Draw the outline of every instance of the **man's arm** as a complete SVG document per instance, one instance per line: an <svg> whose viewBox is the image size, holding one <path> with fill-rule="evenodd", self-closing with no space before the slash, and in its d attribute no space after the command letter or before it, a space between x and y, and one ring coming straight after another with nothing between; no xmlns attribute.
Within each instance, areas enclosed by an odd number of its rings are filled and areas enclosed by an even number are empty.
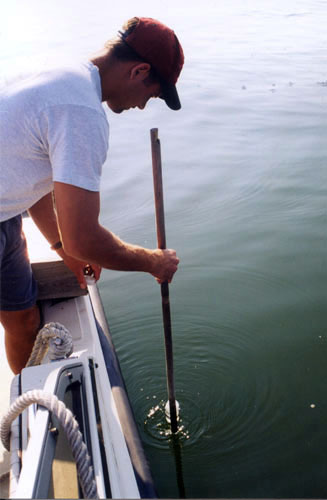
<svg viewBox="0 0 327 500"><path fill-rule="evenodd" d="M59 241L60 239L53 203L52 193L49 193L40 200L33 206L28 210L29 214L33 219L35 223L42 233L46 238L51 245Z"/></svg>
<svg viewBox="0 0 327 500"><path fill-rule="evenodd" d="M64 249L67 254L78 259L109 269L127 271L141 271L151 273L159 282L170 281L177 269L179 260L174 250L149 249L127 243L122 240L99 224L100 198L99 193L86 190L67 184L55 182L54 187L58 225Z"/></svg>
<svg viewBox="0 0 327 500"><path fill-rule="evenodd" d="M51 245L60 241L60 235L59 233L56 215L53 203L53 196L51 192L45 196L29 209L29 213L32 218L39 229ZM87 262L74 258L66 253L62 247L56 250L65 263L75 274L82 288L86 288L86 284L84 276L84 269ZM93 267L95 279L99 278L101 270L97 265Z"/></svg>

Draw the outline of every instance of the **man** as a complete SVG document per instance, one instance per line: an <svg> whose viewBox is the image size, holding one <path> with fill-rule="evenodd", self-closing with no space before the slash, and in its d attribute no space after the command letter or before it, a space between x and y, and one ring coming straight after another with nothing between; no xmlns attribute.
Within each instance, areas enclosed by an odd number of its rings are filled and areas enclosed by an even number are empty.
<svg viewBox="0 0 327 500"><path fill-rule="evenodd" d="M5 342L8 361L14 373L20 372L29 357L40 323L36 287L27 258L25 240L21 230L21 214L27 210L52 247L76 275L81 287L86 287L83 271L87 262L91 265L98 280L102 267L116 270L149 272L160 282L171 281L179 262L174 250L147 249L124 242L98 223L100 209L99 188L101 169L107 155L109 127L102 105L104 101L115 114L134 107L143 109L150 98L161 97L172 110L181 108L175 85L184 62L183 51L173 31L158 21L148 18L133 18L126 23L116 40L107 42L103 50L86 64L70 68L47 71L13 83L2 90L0 96L0 208L1 322L5 330Z"/></svg>

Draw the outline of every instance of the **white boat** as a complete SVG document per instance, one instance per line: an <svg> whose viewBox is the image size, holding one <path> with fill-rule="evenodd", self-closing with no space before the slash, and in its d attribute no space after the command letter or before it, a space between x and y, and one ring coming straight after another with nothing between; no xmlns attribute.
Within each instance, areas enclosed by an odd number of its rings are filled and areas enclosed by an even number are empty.
<svg viewBox="0 0 327 500"><path fill-rule="evenodd" d="M21 373L13 379L11 391L11 403L25 399L40 402L31 404L14 421L10 429L11 464L9 498L81 498L89 496L103 498L156 498L156 492L129 401L96 284L90 284L87 291L81 290L74 277L53 251L48 258L48 245L39 234L31 220L25 220L24 224L33 268L39 284L40 300L46 332L53 331L58 333L62 324L73 343L71 354L52 361L51 349L62 343L57 334L50 342L50 348L40 364L24 368ZM45 408L42 397L46 398L53 409L57 399L65 405L59 404L62 411L71 410L78 423L83 442L81 446L82 451L72 452L65 430L53 412ZM75 434L71 439L75 445L79 439ZM2 426L2 435L8 433L6 426ZM85 465L86 473L76 471ZM76 466L76 454L81 456Z"/></svg>

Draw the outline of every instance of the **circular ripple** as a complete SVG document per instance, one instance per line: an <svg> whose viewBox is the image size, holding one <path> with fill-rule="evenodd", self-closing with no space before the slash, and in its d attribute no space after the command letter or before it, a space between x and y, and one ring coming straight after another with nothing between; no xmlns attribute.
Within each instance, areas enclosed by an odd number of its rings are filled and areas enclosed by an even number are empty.
<svg viewBox="0 0 327 500"><path fill-rule="evenodd" d="M203 425L204 421L204 416L199 405L187 397L182 396L182 400L179 396L178 402L180 406L177 435L183 447L192 445L200 439L202 434L206 431L206 427ZM149 409L144 422L144 429L146 437L146 441L155 447L160 448L165 448L169 445L172 435L170 424L166 418L165 409L166 401L162 399L159 403ZM196 415L197 418L190 417Z"/></svg>
<svg viewBox="0 0 327 500"><path fill-rule="evenodd" d="M279 294L288 289L292 291L292 299L286 306L292 308L294 296L307 296L306 292L297 290L286 277L249 268L230 267L222 268L220 287L223 292L204 295L200 309L194 307L194 301L181 301L180 307L183 313L173 317L175 381L176 397L181 406L178 436L184 448L188 448L188 454L201 453L210 461L211 457L221 464L221 475L226 474L226 464L232 463L242 469L245 455L248 463L254 467L282 441L276 436L272 439L272 429L286 428L289 440L295 440L293 428L284 422L288 403L281 397L280 390L285 380L275 371L281 351L281 338L276 342L279 333L275 331L273 336L265 331L266 325L256 318L267 307L264 299L254 304L241 298L254 296L255 291L262 298L270 291L269 311L273 306L281 317ZM152 448L168 449L173 441L169 424L166 420L164 408L167 400L161 316L156 317L150 307L146 318L133 314L120 316L119 329L122 339L119 351L127 386L144 443ZM206 292L206 288L198 286L199 294ZM237 308L230 305L229 298L235 301Z"/></svg>

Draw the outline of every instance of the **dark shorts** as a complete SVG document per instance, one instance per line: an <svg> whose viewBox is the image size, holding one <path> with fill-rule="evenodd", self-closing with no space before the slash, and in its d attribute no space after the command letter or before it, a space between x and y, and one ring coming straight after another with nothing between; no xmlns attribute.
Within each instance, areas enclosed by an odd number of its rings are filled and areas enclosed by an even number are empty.
<svg viewBox="0 0 327 500"><path fill-rule="evenodd" d="M35 305L37 297L37 287L36 282L33 276L31 266L28 257L25 237L22 231L22 219L20 215L6 221L0 223L0 310L11 311L27 309Z"/></svg>

